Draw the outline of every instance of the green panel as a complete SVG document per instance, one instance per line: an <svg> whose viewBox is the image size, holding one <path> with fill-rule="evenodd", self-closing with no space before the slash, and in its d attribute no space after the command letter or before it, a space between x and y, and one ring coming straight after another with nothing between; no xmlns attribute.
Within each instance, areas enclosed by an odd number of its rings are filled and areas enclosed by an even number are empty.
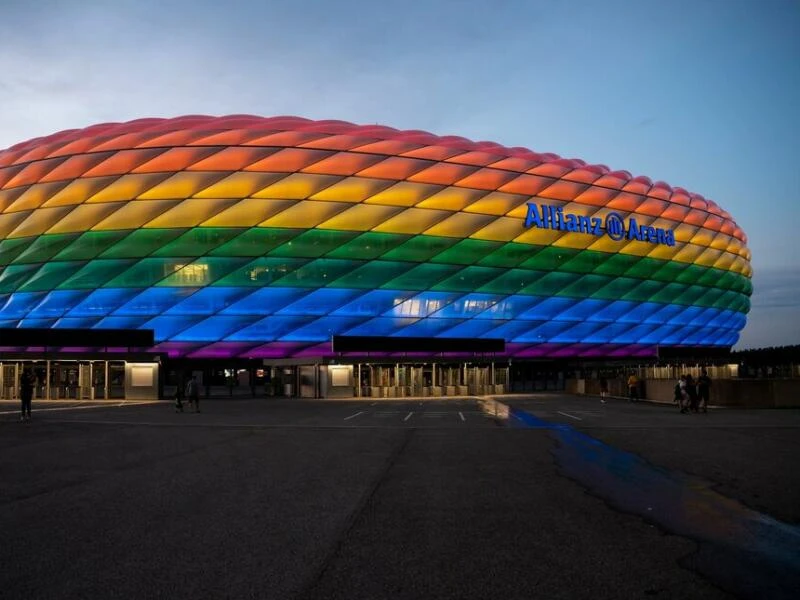
<svg viewBox="0 0 800 600"><path fill-rule="evenodd" d="M452 265L430 264L423 263L412 268L405 273L389 281L381 287L388 289L415 290L425 290L430 288L437 283L459 271L461 267Z"/></svg>
<svg viewBox="0 0 800 600"><path fill-rule="evenodd" d="M221 286L244 287L260 287L272 284L307 263L308 259L293 258L259 257L238 268L228 275L216 281L214 285Z"/></svg>
<svg viewBox="0 0 800 600"><path fill-rule="evenodd" d="M689 264L675 279L676 283L695 284L706 272L709 268L691 264Z"/></svg>
<svg viewBox="0 0 800 600"><path fill-rule="evenodd" d="M431 288L436 291L471 291L489 283L503 274L505 270L498 268L474 266L470 266L463 269Z"/></svg>
<svg viewBox="0 0 800 600"><path fill-rule="evenodd" d="M687 286L683 293L678 296L674 301L674 303L692 305L696 304L699 298L706 292L708 288L697 286Z"/></svg>
<svg viewBox="0 0 800 600"><path fill-rule="evenodd" d="M543 272L523 269L507 269L501 276L475 290L479 292L509 294L522 293L522 290L545 275Z"/></svg>
<svg viewBox="0 0 800 600"><path fill-rule="evenodd" d="M247 230L243 228L196 227L188 231L173 241L153 252L152 256L169 257L181 256L186 257L201 257Z"/></svg>
<svg viewBox="0 0 800 600"><path fill-rule="evenodd" d="M717 287L723 289L731 289L735 287L738 282L735 274L715 268L709 268L698 278L697 283L701 285L712 287Z"/></svg>
<svg viewBox="0 0 800 600"><path fill-rule="evenodd" d="M520 268L526 268L545 271L554 271L560 269L562 265L568 262L577 256L582 251L574 249L549 246L544 248L539 252L521 264Z"/></svg>
<svg viewBox="0 0 800 600"><path fill-rule="evenodd" d="M562 269L566 271L580 273L592 273L601 265L603 261L607 259L608 255L603 253L593 251L583 250L577 254L571 259L567 261L563 264Z"/></svg>
<svg viewBox="0 0 800 600"><path fill-rule="evenodd" d="M406 242L385 254L383 258L389 260L397 260L415 262L425 262L434 256L444 251L459 241L459 238L418 235L410 239Z"/></svg>
<svg viewBox="0 0 800 600"><path fill-rule="evenodd" d="M17 290L18 286L36 272L41 266L36 264L34 265L15 265L7 266L0 274L0 292L12 292Z"/></svg>
<svg viewBox="0 0 800 600"><path fill-rule="evenodd" d="M410 265L406 262L378 261L371 261L346 274L329 285L332 287L370 289L376 289L386 282L400 275L409 270Z"/></svg>
<svg viewBox="0 0 800 600"><path fill-rule="evenodd" d="M350 241L359 234L359 232L316 229L311 229L269 252L270 256L302 257L313 258L319 257Z"/></svg>
<svg viewBox="0 0 800 600"><path fill-rule="evenodd" d="M209 285L220 279L238 271L242 267L250 262L247 257L210 257L206 256L197 259L184 266L168 276L157 284L158 286L181 287L199 287Z"/></svg>
<svg viewBox="0 0 800 600"><path fill-rule="evenodd" d="M556 296L564 295L564 290L577 280L578 276L574 274L561 272L549 272L533 283L525 287L522 293L546 296Z"/></svg>
<svg viewBox="0 0 800 600"><path fill-rule="evenodd" d="M59 289L89 289L101 287L109 280L129 268L135 261L135 259L101 259L89 262L59 285Z"/></svg>
<svg viewBox="0 0 800 600"><path fill-rule="evenodd" d="M625 276L643 279L652 279L657 271L664 267L664 261L646 257L641 257L634 265L624 273Z"/></svg>
<svg viewBox="0 0 800 600"><path fill-rule="evenodd" d="M640 257L631 255L619 254L605 254L606 257L594 272L598 274L617 276L626 272L642 259Z"/></svg>
<svg viewBox="0 0 800 600"><path fill-rule="evenodd" d="M278 286L305 287L323 287L362 265L363 261L358 261L322 258L312 261L291 272L274 284Z"/></svg>
<svg viewBox="0 0 800 600"><path fill-rule="evenodd" d="M639 284L641 280L623 277L619 277L610 280L608 285L594 293L589 297L597 299L602 299L617 300L622 298Z"/></svg>
<svg viewBox="0 0 800 600"><path fill-rule="evenodd" d="M28 279L18 290L28 292L50 290L54 289L63 281L81 267L85 263L77 262L54 262L42 265L35 275Z"/></svg>
<svg viewBox="0 0 800 600"><path fill-rule="evenodd" d="M149 255L164 246L183 233L186 229L137 229L132 232L126 237L119 242L100 254L100 258L141 258Z"/></svg>
<svg viewBox="0 0 800 600"><path fill-rule="evenodd" d="M409 240L411 236L403 234L382 233L376 232L365 232L349 242L333 250L326 255L330 258L353 259L360 259L367 260L377 258L383 255L399 245Z"/></svg>
<svg viewBox="0 0 800 600"><path fill-rule="evenodd" d="M253 257L262 256L274 248L303 233L304 229L284 228L261 228L257 227L246 230L242 234L210 252L211 256L246 256Z"/></svg>
<svg viewBox="0 0 800 600"><path fill-rule="evenodd" d="M502 246L502 242L496 242L473 239L463 239L445 251L435 256L432 260L434 262L450 264L461 264L466 265L475 263L488 255Z"/></svg>
<svg viewBox="0 0 800 600"><path fill-rule="evenodd" d="M712 307L719 298L724 295L725 291L720 289L714 288L706 288L704 294L697 300L697 304L703 306L708 307Z"/></svg>
<svg viewBox="0 0 800 600"><path fill-rule="evenodd" d="M39 236L27 249L14 259L14 263L37 263L46 262L71 242L80 236L77 232L72 234L56 234Z"/></svg>
<svg viewBox="0 0 800 600"><path fill-rule="evenodd" d="M639 282L636 286L623 296L621 299L628 301L639 302L646 302L651 301L654 296L664 287L664 282L645 280Z"/></svg>
<svg viewBox="0 0 800 600"><path fill-rule="evenodd" d="M660 288L652 298L652 302L665 303L674 303L676 299L685 291L686 287L684 284L672 283L662 284Z"/></svg>
<svg viewBox="0 0 800 600"><path fill-rule="evenodd" d="M94 258L102 252L130 233L130 230L126 230L118 231L89 231L85 232L78 238L62 250L55 256L55 260L88 260Z"/></svg>
<svg viewBox="0 0 800 600"><path fill-rule="evenodd" d="M482 266L486 266L506 268L511 268L516 266L529 258L536 252L540 251L543 247L510 242L505 244L484 258L478 263Z"/></svg>
<svg viewBox="0 0 800 600"><path fill-rule="evenodd" d="M666 282L674 282L682 272L690 265L675 261L655 261L655 259L646 259L648 262L653 261L657 263L651 275L643 275L645 277ZM631 276L641 276L636 266L625 274Z"/></svg>
<svg viewBox="0 0 800 600"><path fill-rule="evenodd" d="M609 283L609 277L601 275L592 274L588 274L580 277L572 283L567 286L560 295L581 298L585 298L593 294Z"/></svg>
<svg viewBox="0 0 800 600"><path fill-rule="evenodd" d="M146 258L139 261L127 270L106 283L103 287L146 287L151 286L165 278L177 270L182 268L191 260L184 258Z"/></svg>
<svg viewBox="0 0 800 600"><path fill-rule="evenodd" d="M26 237L22 238L7 239L0 241L0 265L10 264L16 257L28 247L35 238L36 237Z"/></svg>
<svg viewBox="0 0 800 600"><path fill-rule="evenodd" d="M752 280L743 276L739 275L738 278L739 283L737 291L739 291L749 296L753 293L753 287Z"/></svg>

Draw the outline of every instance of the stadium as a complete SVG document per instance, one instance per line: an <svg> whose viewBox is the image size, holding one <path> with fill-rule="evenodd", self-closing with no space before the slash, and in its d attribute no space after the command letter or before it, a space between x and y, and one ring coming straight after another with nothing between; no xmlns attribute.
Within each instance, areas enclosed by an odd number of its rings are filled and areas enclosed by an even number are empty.
<svg viewBox="0 0 800 600"><path fill-rule="evenodd" d="M5 392L28 361L38 370L42 397L89 395L102 398L158 395L185 372L195 372L206 382L294 396L390 395L442 395L478 391L502 392L514 387L508 365L540 365L559 360L648 360L671 348L730 349L745 324L752 287L748 239L729 214L714 202L678 187L577 160L458 137L335 121L237 115L225 117L192 116L103 124L22 142L0 153L0 382Z"/></svg>

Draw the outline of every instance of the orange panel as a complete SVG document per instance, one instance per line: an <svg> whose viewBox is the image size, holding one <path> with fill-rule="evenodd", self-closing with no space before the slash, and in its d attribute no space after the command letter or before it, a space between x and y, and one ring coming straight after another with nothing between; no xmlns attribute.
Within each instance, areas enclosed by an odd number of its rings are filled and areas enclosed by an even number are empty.
<svg viewBox="0 0 800 600"><path fill-rule="evenodd" d="M671 202L679 204L686 206L690 206L690 198L685 194L678 192L674 192L670 198Z"/></svg>
<svg viewBox="0 0 800 600"><path fill-rule="evenodd" d="M106 177L92 178L79 178L72 181L65 187L45 202L44 206L50 207L51 206L81 204L87 199L95 195L102 189L111 184L116 179L115 175Z"/></svg>
<svg viewBox="0 0 800 600"><path fill-rule="evenodd" d="M324 174L351 175L381 161L384 157L380 155L375 155L346 152L341 152L301 169L303 172Z"/></svg>
<svg viewBox="0 0 800 600"><path fill-rule="evenodd" d="M375 140L371 138L366 138L347 135L329 135L318 139L303 143L300 147L310 148L337 150L349 150L357 146L361 146Z"/></svg>
<svg viewBox="0 0 800 600"><path fill-rule="evenodd" d="M647 197L636 209L636 213L659 217L669 205L668 202Z"/></svg>
<svg viewBox="0 0 800 600"><path fill-rule="evenodd" d="M436 163L430 167L408 178L409 181L438 184L443 185L449 185L478 170L474 167L443 163Z"/></svg>
<svg viewBox="0 0 800 600"><path fill-rule="evenodd" d="M83 177L89 177L113 175L119 175L128 173L138 166L151 159L164 151L161 149L137 149L133 150L125 150L115 153L106 160L84 173Z"/></svg>
<svg viewBox="0 0 800 600"><path fill-rule="evenodd" d="M5 212L16 212L22 210L35 209L43 204L64 187L67 185L67 181L32 185L7 208Z"/></svg>
<svg viewBox="0 0 800 600"><path fill-rule="evenodd" d="M285 148L245 168L245 170L252 171L277 172L295 172L332 155L333 153L329 151L294 148Z"/></svg>
<svg viewBox="0 0 800 600"><path fill-rule="evenodd" d="M599 186L616 189L622 189L628 182L628 180L621 179L617 177L610 175L604 175L597 179L594 183L594 185Z"/></svg>
<svg viewBox="0 0 800 600"><path fill-rule="evenodd" d="M10 152L12 151L2 151L0 154L0 167L6 167L11 165L15 163L18 158L25 153L22 151Z"/></svg>
<svg viewBox="0 0 800 600"><path fill-rule="evenodd" d="M17 159L17 163L24 163L36 161L49 157L50 153L62 145L62 142L46 144L37 145L28 151Z"/></svg>
<svg viewBox="0 0 800 600"><path fill-rule="evenodd" d="M528 173L543 176L558 178L572 170L572 168L552 163L543 163L529 170Z"/></svg>
<svg viewBox="0 0 800 600"><path fill-rule="evenodd" d="M177 130L179 131L167 132L142 142L138 147L165 147L184 146L197 139L207 136L207 132L195 130Z"/></svg>
<svg viewBox="0 0 800 600"><path fill-rule="evenodd" d="M591 186L575 198L575 202L583 204L598 206L606 206L612 198L618 194L617 190L601 187Z"/></svg>
<svg viewBox="0 0 800 600"><path fill-rule="evenodd" d="M36 183L45 175L55 168L66 159L61 157L36 162L29 164L21 171L6 183L4 187L9 188Z"/></svg>
<svg viewBox="0 0 800 600"><path fill-rule="evenodd" d="M8 190L4 190L0 191L0 212L4 211L7 207L11 205L17 198L25 192L29 188L23 187Z"/></svg>
<svg viewBox="0 0 800 600"><path fill-rule="evenodd" d="M653 186L647 193L648 196L662 200L669 200L672 192L662 187L657 187Z"/></svg>
<svg viewBox="0 0 800 600"><path fill-rule="evenodd" d="M446 159L448 162L452 162L460 164L467 164L482 167L497 161L501 156L484 152L475 151L458 154Z"/></svg>
<svg viewBox="0 0 800 600"><path fill-rule="evenodd" d="M276 152L277 148L241 147L234 146L225 148L218 152L187 167L187 170L233 171L241 170L250 165Z"/></svg>
<svg viewBox="0 0 800 600"><path fill-rule="evenodd" d="M511 172L487 168L484 168L458 181L456 185L460 187L465 187L477 189L495 190L507 183L511 180L515 178L515 174Z"/></svg>
<svg viewBox="0 0 800 600"><path fill-rule="evenodd" d="M640 212L636 210L644 200L643 196L625 192L621 192L607 204L607 208L614 210L621 210L629 212Z"/></svg>
<svg viewBox="0 0 800 600"><path fill-rule="evenodd" d="M545 198L572 201L590 186L583 184L561 180L558 180L550 186L541 191L538 195Z"/></svg>
<svg viewBox="0 0 800 600"><path fill-rule="evenodd" d="M684 217L688 213L690 209L686 207L679 205L672 204L668 204L667 208L664 211L661 216L664 218L670 219L679 222L683 222Z"/></svg>
<svg viewBox="0 0 800 600"><path fill-rule="evenodd" d="M720 217L713 215L709 215L703 225L704 228L708 229L719 232L724 222Z"/></svg>
<svg viewBox="0 0 800 600"><path fill-rule="evenodd" d="M72 156L40 179L41 182L48 182L62 180L69 180L79 178L87 171L109 157L113 153L109 152L86 154Z"/></svg>
<svg viewBox="0 0 800 600"><path fill-rule="evenodd" d="M137 173L166 172L172 172L184 170L188 166L220 150L218 147L179 147L172 148L135 168L132 172Z"/></svg>
<svg viewBox="0 0 800 600"><path fill-rule="evenodd" d="M0 169L0 188L5 188L7 182L14 178L19 172L23 170L24 166L22 165L17 165Z"/></svg>
<svg viewBox="0 0 800 600"><path fill-rule="evenodd" d="M584 169L577 169L565 174L561 179L584 183L592 183L600 177L600 174L595 172Z"/></svg>
<svg viewBox="0 0 800 600"><path fill-rule="evenodd" d="M720 226L720 231L729 235L734 236L736 229L734 225L731 221L725 221L721 227Z"/></svg>
<svg viewBox="0 0 800 600"><path fill-rule="evenodd" d="M553 183L553 179L526 174L522 174L500 187L498 191L515 194L519 194L533 196Z"/></svg>
<svg viewBox="0 0 800 600"><path fill-rule="evenodd" d="M206 145L229 146L237 146L256 137L263 137L264 133L262 130L257 132L241 129L237 129L218 132L194 140L188 145Z"/></svg>
<svg viewBox="0 0 800 600"><path fill-rule="evenodd" d="M623 188L624 191L636 194L646 195L648 193L652 186L638 181L629 181Z"/></svg>
<svg viewBox="0 0 800 600"><path fill-rule="evenodd" d="M462 150L441 146L424 146L416 149L408 151L402 154L406 157L433 160L437 161L444 160L449 157L462 153Z"/></svg>
<svg viewBox="0 0 800 600"><path fill-rule="evenodd" d="M415 144L396 140L381 140L357 147L357 151L378 154L391 155L393 156L403 154L419 148L419 144Z"/></svg>
<svg viewBox="0 0 800 600"><path fill-rule="evenodd" d="M324 134L313 132L291 131L283 131L258 137L245 143L245 145L262 146L292 147L300 145L304 143L324 136Z"/></svg>
<svg viewBox="0 0 800 600"><path fill-rule="evenodd" d="M429 161L392 156L376 164L358 172L358 176L382 179L402 180L432 165Z"/></svg>
<svg viewBox="0 0 800 600"><path fill-rule="evenodd" d="M97 137L95 141L98 145L89 147L91 151L126 150L136 147L154 134L149 133L133 132L106 140Z"/></svg>
<svg viewBox="0 0 800 600"><path fill-rule="evenodd" d="M533 168L539 164L538 162L533 160L514 157L507 157L509 158L504 158L489 165L493 168L506 170L521 173Z"/></svg>
<svg viewBox="0 0 800 600"><path fill-rule="evenodd" d="M707 212L695 209L691 209L689 213L685 216L684 221L686 223L698 226L702 226L707 218Z"/></svg>

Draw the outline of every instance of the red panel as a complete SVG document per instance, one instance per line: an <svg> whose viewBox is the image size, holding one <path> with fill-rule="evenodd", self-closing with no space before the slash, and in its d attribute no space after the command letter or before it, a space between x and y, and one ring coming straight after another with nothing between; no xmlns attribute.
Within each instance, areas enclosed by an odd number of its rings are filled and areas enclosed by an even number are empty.
<svg viewBox="0 0 800 600"><path fill-rule="evenodd" d="M408 178L409 181L439 184L444 185L450 185L475 172L478 168L468 166L446 163L435 163L430 167Z"/></svg>
<svg viewBox="0 0 800 600"><path fill-rule="evenodd" d="M323 135L318 133L309 132L287 131L273 133L250 140L244 145L265 146L292 147L298 146L306 142L323 137Z"/></svg>
<svg viewBox="0 0 800 600"><path fill-rule="evenodd" d="M172 148L162 153L148 161L136 167L132 172L137 173L170 172L177 172L185 169L190 165L199 161L222 149L218 147L180 147L178 148Z"/></svg>
<svg viewBox="0 0 800 600"><path fill-rule="evenodd" d="M14 178L24 167L24 165L17 165L0 169L0 189L4 188L7 182Z"/></svg>
<svg viewBox="0 0 800 600"><path fill-rule="evenodd" d="M250 171L273 172L295 172L332 155L333 153L329 151L294 148L285 148L249 166L245 170Z"/></svg>
<svg viewBox="0 0 800 600"><path fill-rule="evenodd" d="M93 151L120 150L126 150L135 148L144 142L153 137L152 133L132 132L103 141L97 140L97 145L89 148Z"/></svg>
<svg viewBox="0 0 800 600"><path fill-rule="evenodd" d="M278 151L276 148L246 147L231 146L224 149L187 167L187 170L198 171L234 171L241 170Z"/></svg>
<svg viewBox="0 0 800 600"><path fill-rule="evenodd" d="M66 159L61 157L31 163L24 168L6 183L5 187L9 188L36 183L45 175L55 168Z"/></svg>
<svg viewBox="0 0 800 600"><path fill-rule="evenodd" d="M558 178L574 169L570 167L560 165L554 162L546 162L528 171L528 173L544 176Z"/></svg>
<svg viewBox="0 0 800 600"><path fill-rule="evenodd" d="M426 161L414 159L392 156L370 167L358 172L358 176L372 178L398 180L403 180L414 174L432 165L430 161Z"/></svg>
<svg viewBox="0 0 800 600"><path fill-rule="evenodd" d="M302 169L303 172L339 175L351 175L383 160L384 156L358 153L340 152Z"/></svg>
<svg viewBox="0 0 800 600"><path fill-rule="evenodd" d="M106 160L84 173L84 177L93 177L113 175L119 175L128 173L140 165L153 158L164 151L161 149L137 149L133 150L126 150L115 153Z"/></svg>
<svg viewBox="0 0 800 600"><path fill-rule="evenodd" d="M355 148L356 150L375 154L394 155L399 155L420 148L417 144L410 143L394 140L380 140Z"/></svg>
<svg viewBox="0 0 800 600"><path fill-rule="evenodd" d="M159 147L182 146L187 145L191 142L202 137L206 137L207 132L203 131L187 130L182 130L178 131L173 131L150 139L139 144L139 147Z"/></svg>
<svg viewBox="0 0 800 600"><path fill-rule="evenodd" d="M580 168L567 173L561 179L584 183L592 183L600 177L600 173L588 169Z"/></svg>
<svg viewBox="0 0 800 600"><path fill-rule="evenodd" d="M362 138L348 135L335 135L325 137L302 144L302 147L311 148L329 149L334 150L349 150L358 146L362 146L375 140L366 138Z"/></svg>
<svg viewBox="0 0 800 600"><path fill-rule="evenodd" d="M111 156L113 152L101 152L103 153L82 154L71 156L61 164L41 178L40 182L47 182L70 179L75 179L80 177L90 169Z"/></svg>
<svg viewBox="0 0 800 600"><path fill-rule="evenodd" d="M262 132L243 129L230 130L210 133L209 135L201 137L189 143L189 145L206 145L229 146L236 146L244 143L257 137L264 137Z"/></svg>
<svg viewBox="0 0 800 600"><path fill-rule="evenodd" d="M426 145L426 146L410 151L404 153L403 155L409 157L440 161L455 155L461 154L462 152L455 148L450 148L442 146L436 146Z"/></svg>
<svg viewBox="0 0 800 600"><path fill-rule="evenodd" d="M679 204L686 206L690 206L690 201L689 196L685 193L680 192L676 190L673 193L670 199L670 201L674 203Z"/></svg>
<svg viewBox="0 0 800 600"><path fill-rule="evenodd" d="M602 176L595 181L593 185L617 189L621 189L628 183L628 179L623 179L615 175L611 174L607 174Z"/></svg>
<svg viewBox="0 0 800 600"><path fill-rule="evenodd" d="M473 151L452 156L446 160L449 162L453 162L461 164L467 164L477 166L485 166L497 161L501 156L497 154L493 154Z"/></svg>
<svg viewBox="0 0 800 600"><path fill-rule="evenodd" d="M539 164L537 161L520 157L509 157L497 161L488 165L494 168L523 173L533 168Z"/></svg>

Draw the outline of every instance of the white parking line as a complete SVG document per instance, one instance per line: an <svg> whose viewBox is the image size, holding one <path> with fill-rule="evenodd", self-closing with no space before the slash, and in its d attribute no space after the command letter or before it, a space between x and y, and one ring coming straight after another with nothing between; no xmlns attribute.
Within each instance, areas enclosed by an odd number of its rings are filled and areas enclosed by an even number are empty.
<svg viewBox="0 0 800 600"><path fill-rule="evenodd" d="M403 420L406 421L414 414L412 410L411 412L409 412Z"/></svg>
<svg viewBox="0 0 800 600"><path fill-rule="evenodd" d="M356 417L364 413L364 411L360 411L343 419L344 420L348 420Z"/></svg>
<svg viewBox="0 0 800 600"><path fill-rule="evenodd" d="M579 417L561 411L557 411L558 413L564 416L577 420L581 421L582 419Z"/></svg>
<svg viewBox="0 0 800 600"><path fill-rule="evenodd" d="M464 416L464 415L460 410L459 413L458 413L463 423L466 420Z"/></svg>
<svg viewBox="0 0 800 600"><path fill-rule="evenodd" d="M127 406L135 406L149 404L157 404L157 401L152 401L132 402L128 401L123 403L98 404L86 405L73 405L61 407L35 408L32 412L33 414L47 412L58 411L82 410L104 408L117 408ZM11 414L19 414L19 409L15 410L7 411L0 411L0 415Z"/></svg>

